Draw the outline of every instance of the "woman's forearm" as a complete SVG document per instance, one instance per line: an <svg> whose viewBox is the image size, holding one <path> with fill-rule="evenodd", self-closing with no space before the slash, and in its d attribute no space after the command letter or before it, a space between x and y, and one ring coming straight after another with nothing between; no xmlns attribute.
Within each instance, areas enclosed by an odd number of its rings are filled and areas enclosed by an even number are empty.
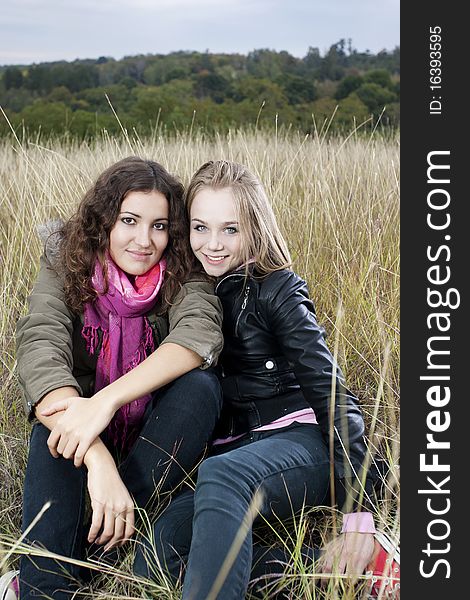
<svg viewBox="0 0 470 600"><path fill-rule="evenodd" d="M45 395L36 406L35 415L40 422L50 430L54 428L58 419L62 416L63 411L53 413L51 416L45 416L40 413L45 410L54 403L76 396L78 391L72 387L66 386L52 391ZM91 445L86 453L83 461L88 468L108 465L108 467L116 467L114 460L100 437L97 437Z"/></svg>
<svg viewBox="0 0 470 600"><path fill-rule="evenodd" d="M53 428L47 442L51 453L55 457L61 454L65 458L74 458L74 463L78 468L83 462L87 463L86 457L92 448L93 444L100 444L99 435L109 424L117 410L124 405L149 393L167 384L200 365L202 361L201 357L192 351L173 343L168 343L161 346L144 361L136 367L89 398L78 398L76 389L71 396L48 402L47 408L38 409L42 417L50 417L57 413L56 421L48 426Z"/></svg>
<svg viewBox="0 0 470 600"><path fill-rule="evenodd" d="M182 375L201 365L202 361L201 357L193 351L174 343L167 343L160 346L140 364L126 374L96 393L93 398L112 406L114 412L124 405L151 392L156 390L173 381Z"/></svg>

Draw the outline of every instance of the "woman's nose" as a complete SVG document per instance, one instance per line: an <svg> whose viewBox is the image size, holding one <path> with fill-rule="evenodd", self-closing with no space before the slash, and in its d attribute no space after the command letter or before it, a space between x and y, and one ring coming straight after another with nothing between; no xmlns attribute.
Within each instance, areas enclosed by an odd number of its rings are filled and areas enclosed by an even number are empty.
<svg viewBox="0 0 470 600"><path fill-rule="evenodd" d="M135 240L136 244L137 244L142 247L148 247L150 244L150 234L147 227L140 227L136 228Z"/></svg>
<svg viewBox="0 0 470 600"><path fill-rule="evenodd" d="M210 238L207 245L208 249L213 250L219 250L223 248L223 245L220 240L218 234L218 232L214 232L210 237Z"/></svg>

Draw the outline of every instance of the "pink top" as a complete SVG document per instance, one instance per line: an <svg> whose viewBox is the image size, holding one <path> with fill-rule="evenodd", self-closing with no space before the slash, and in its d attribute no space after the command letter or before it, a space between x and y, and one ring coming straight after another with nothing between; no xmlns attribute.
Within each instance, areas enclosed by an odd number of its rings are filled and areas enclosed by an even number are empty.
<svg viewBox="0 0 470 600"><path fill-rule="evenodd" d="M318 424L313 409L309 408L308 409L304 409L290 413L266 425L254 429L253 431L262 431L273 430L285 427L295 422L304 423L309 423ZM219 445L231 442L242 437L244 434L232 436L225 438L220 438L213 441L213 445Z"/></svg>
<svg viewBox="0 0 470 600"><path fill-rule="evenodd" d="M366 512L358 512L356 513L348 513L343 515L343 523L341 533L355 532L376 534L376 531L372 513ZM266 425L257 428L252 431L264 431L273 430L285 427L295 422L302 423L307 423L318 424L313 409L309 408L290 413ZM236 440L240 438L245 434L235 436L231 436L226 438L220 438L213 441L213 445L222 445Z"/></svg>

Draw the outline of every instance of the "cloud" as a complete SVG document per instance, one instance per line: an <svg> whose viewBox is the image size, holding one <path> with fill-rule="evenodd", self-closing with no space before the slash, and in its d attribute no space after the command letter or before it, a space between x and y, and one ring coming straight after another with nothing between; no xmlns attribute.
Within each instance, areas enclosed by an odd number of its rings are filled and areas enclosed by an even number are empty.
<svg viewBox="0 0 470 600"><path fill-rule="evenodd" d="M233 0L224 4L218 0L68 0L3 0L0 18L0 64L81 58L96 58L103 55L118 58L127 55L190 50L245 53L257 48L268 48L288 51L297 56L304 56L310 45L324 51L341 38L352 38L353 46L361 50L368 48L375 51L385 48L391 49L399 43L399 11L398 0L299 0L290 3L285 0Z"/></svg>

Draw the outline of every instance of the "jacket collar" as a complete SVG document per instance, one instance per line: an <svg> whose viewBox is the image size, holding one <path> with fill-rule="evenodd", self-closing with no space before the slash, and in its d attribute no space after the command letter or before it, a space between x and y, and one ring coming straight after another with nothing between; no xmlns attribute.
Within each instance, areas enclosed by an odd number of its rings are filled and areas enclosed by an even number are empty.
<svg viewBox="0 0 470 600"><path fill-rule="evenodd" d="M248 264L248 274L246 277L246 269L245 271L246 264L242 265L236 269L220 277L217 281L215 288L216 293L221 285L228 280L232 281L233 283L245 280L245 278L253 275L256 266L254 260Z"/></svg>

